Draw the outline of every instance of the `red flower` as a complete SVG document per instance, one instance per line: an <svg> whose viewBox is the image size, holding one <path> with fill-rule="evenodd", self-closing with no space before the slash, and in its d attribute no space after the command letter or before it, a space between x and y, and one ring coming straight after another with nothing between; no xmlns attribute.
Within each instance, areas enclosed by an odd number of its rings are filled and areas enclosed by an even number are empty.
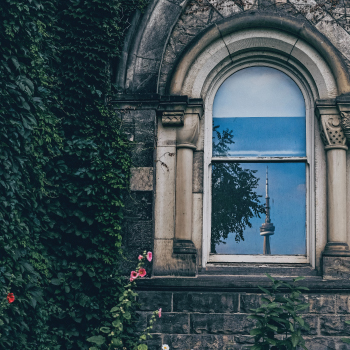
<svg viewBox="0 0 350 350"><path fill-rule="evenodd" d="M140 268L138 272L138 274L140 277L144 277L146 274L146 270L144 268Z"/></svg>
<svg viewBox="0 0 350 350"><path fill-rule="evenodd" d="M8 302L10 303L14 302L15 298L13 293L8 293L7 298Z"/></svg>
<svg viewBox="0 0 350 350"><path fill-rule="evenodd" d="M143 258L142 254L141 256L140 254L138 257L138 260L142 260Z"/></svg>
<svg viewBox="0 0 350 350"><path fill-rule="evenodd" d="M147 259L150 263L152 260L152 252L147 252Z"/></svg>
<svg viewBox="0 0 350 350"><path fill-rule="evenodd" d="M162 308L159 308L158 313L159 318L161 318L161 316Z"/></svg>
<svg viewBox="0 0 350 350"><path fill-rule="evenodd" d="M130 277L130 282L133 282L139 275L136 271L132 271Z"/></svg>

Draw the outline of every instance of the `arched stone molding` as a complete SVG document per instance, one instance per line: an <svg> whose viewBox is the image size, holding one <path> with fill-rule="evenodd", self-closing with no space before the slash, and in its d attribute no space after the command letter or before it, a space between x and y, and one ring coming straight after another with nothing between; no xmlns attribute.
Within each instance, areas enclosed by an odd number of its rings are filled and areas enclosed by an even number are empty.
<svg viewBox="0 0 350 350"><path fill-rule="evenodd" d="M170 94L180 95L190 90L188 80L190 74L197 70L197 76L202 66L207 65L206 70L211 68L207 58L213 56L214 52L218 55L223 55L216 64L226 57L234 61L237 54L245 50L252 50L261 48L268 49L278 52L287 57L287 61L294 59L306 67L321 88L322 78L329 86L325 89L330 92L329 98L350 92L350 78L346 66L338 52L326 37L305 21L290 17L281 17L277 15L260 13L255 11L251 11L228 18L210 27L197 38L179 60L169 80L168 90ZM335 80L338 91L330 90L328 78ZM267 33L270 29L275 34L272 41L263 32ZM328 98L322 94L325 87L319 89L321 98ZM319 61L324 61L323 67L316 67ZM254 32L258 37L249 36Z"/></svg>
<svg viewBox="0 0 350 350"><path fill-rule="evenodd" d="M118 65L118 69L116 73L116 81L117 89L122 92L153 93L157 93L158 75L160 66L164 50L171 32L188 0L152 0L148 6L144 14L136 13L133 19L124 43L124 45Z"/></svg>
<svg viewBox="0 0 350 350"><path fill-rule="evenodd" d="M213 43L202 52L193 63L183 83L180 94L190 96L194 98L205 97L212 82L213 77L220 77L227 70L231 70L233 66L240 66L257 63L267 61L280 62L280 66L290 66L290 69L300 73L298 74L306 77L310 86L315 86L314 97L325 98L335 98L338 94L337 84L329 67L319 54L309 45L296 37L276 30L266 29L247 29L230 35L218 40Z"/></svg>

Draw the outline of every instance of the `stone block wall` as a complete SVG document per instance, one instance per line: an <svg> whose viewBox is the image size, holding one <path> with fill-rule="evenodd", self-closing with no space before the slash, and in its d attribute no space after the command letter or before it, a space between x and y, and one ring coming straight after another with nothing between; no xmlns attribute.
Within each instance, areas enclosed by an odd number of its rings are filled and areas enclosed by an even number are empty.
<svg viewBox="0 0 350 350"><path fill-rule="evenodd" d="M131 143L130 153L132 161L130 189L125 199L123 236L123 247L126 259L121 267L123 273L128 274L134 268L137 261L137 256L145 250L151 251L153 247L153 193L154 171L155 129L156 120L155 111L142 109L139 105L139 109L131 108L116 109L122 121L122 125ZM148 271L149 275L152 272Z"/></svg>
<svg viewBox="0 0 350 350"><path fill-rule="evenodd" d="M145 328L153 310L162 307L162 317L156 320L153 329L153 338L148 342L150 350L159 350L163 344L168 344L171 350L207 350L211 349L230 350L239 350L252 343L252 337L248 334L254 326L254 322L246 317L251 313L250 309L256 308L260 305L262 293L230 291L226 292L218 291L201 292L197 291L159 291L143 290L138 293L141 306L141 312L140 329ZM308 309L303 312L302 318L310 324L310 332L305 335L308 350L343 350L350 349L350 345L342 343L341 338L350 336L350 326L344 322L350 319L350 293L335 293L329 294L325 292L305 294L305 301L310 304Z"/></svg>

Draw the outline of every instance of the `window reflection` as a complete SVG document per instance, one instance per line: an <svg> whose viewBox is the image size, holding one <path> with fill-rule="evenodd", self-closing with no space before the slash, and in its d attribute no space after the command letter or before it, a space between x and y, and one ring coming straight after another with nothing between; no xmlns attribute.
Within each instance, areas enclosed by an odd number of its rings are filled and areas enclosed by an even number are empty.
<svg viewBox="0 0 350 350"><path fill-rule="evenodd" d="M306 255L306 114L304 98L299 88L293 80L285 74L275 69L267 67L250 67L236 72L221 85L214 100L213 115L212 154L214 158L212 162L212 208L211 253L216 254L227 254ZM240 162L236 157L257 157L257 163ZM266 175L268 167L269 195L266 194ZM258 157L273 157L273 162ZM288 157L303 157L297 160L288 160ZM224 158L219 160L214 157Z"/></svg>
<svg viewBox="0 0 350 350"><path fill-rule="evenodd" d="M306 165L302 163L246 163L225 162L212 164L212 229L211 252L219 254L264 254L264 238L261 234L261 229L266 217L265 203L266 189L266 169L268 166L269 182L270 212L271 221L275 227L274 235L270 237L270 247L272 255L306 255L306 186L305 179Z"/></svg>

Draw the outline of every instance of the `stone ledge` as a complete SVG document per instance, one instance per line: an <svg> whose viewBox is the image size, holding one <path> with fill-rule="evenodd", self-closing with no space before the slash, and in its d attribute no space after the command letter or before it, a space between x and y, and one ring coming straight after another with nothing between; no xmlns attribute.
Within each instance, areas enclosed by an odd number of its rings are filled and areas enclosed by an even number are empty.
<svg viewBox="0 0 350 350"><path fill-rule="evenodd" d="M142 290L194 291L224 291L247 292L261 292L258 286L268 287L271 285L271 281L265 276L216 276L202 275L197 277L156 277L139 280L137 289ZM325 293L350 292L350 280L323 280L322 277L315 276L315 277L310 276L303 280L298 282L298 285L310 288L308 293ZM279 277L279 279L291 282L291 277Z"/></svg>

